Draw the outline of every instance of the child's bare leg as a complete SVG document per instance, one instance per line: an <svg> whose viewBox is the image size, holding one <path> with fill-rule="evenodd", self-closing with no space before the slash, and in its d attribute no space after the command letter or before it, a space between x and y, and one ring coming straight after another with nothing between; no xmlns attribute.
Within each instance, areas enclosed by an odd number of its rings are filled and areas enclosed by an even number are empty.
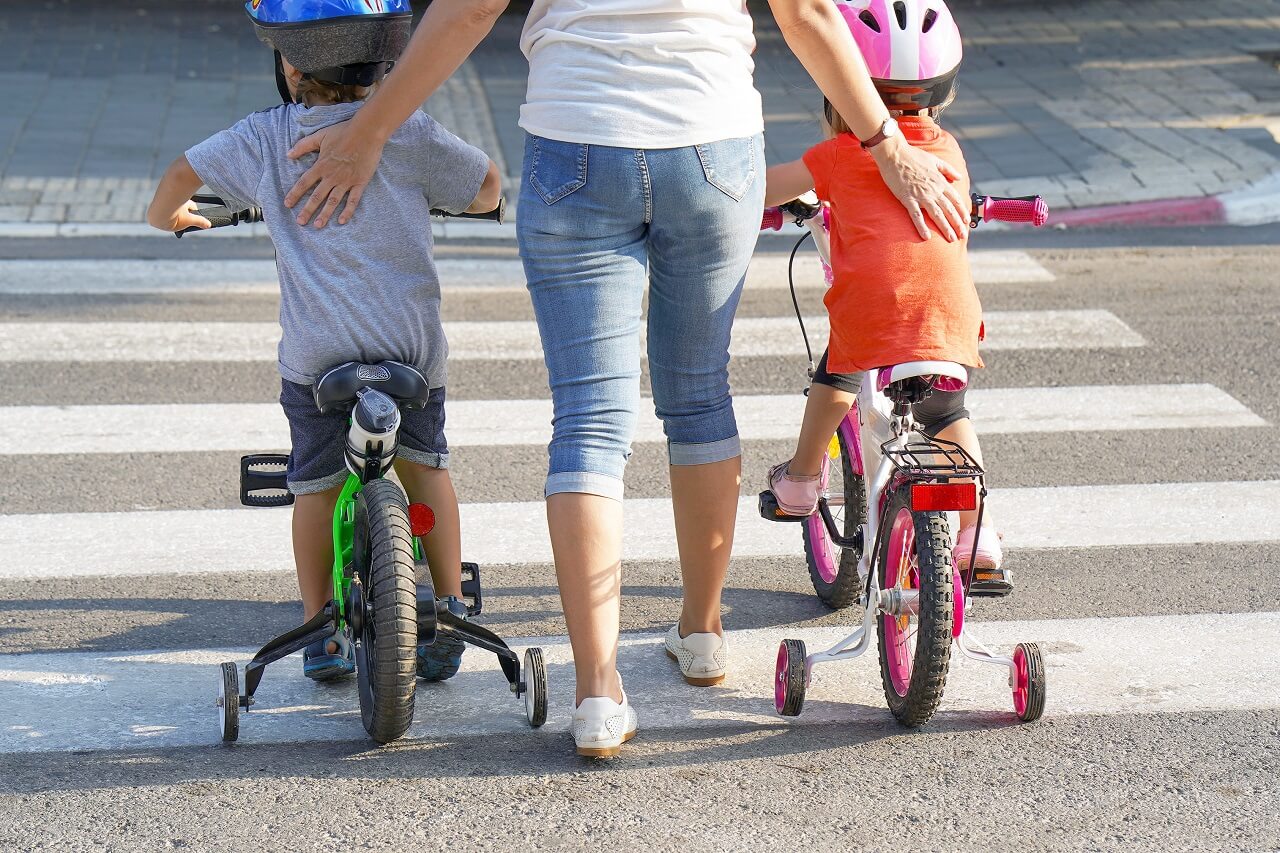
<svg viewBox="0 0 1280 853"><path fill-rule="evenodd" d="M447 469L433 468L398 458L395 464L395 470L411 502L425 504L431 508L436 518L436 526L422 541L436 595L441 597L450 595L461 597L461 556L460 521L457 497Z"/></svg>
<svg viewBox="0 0 1280 853"><path fill-rule="evenodd" d="M937 433L935 437L944 440L953 442L959 445L973 457L981 466L983 462L979 441L971 420L967 418L962 418L945 427ZM959 520L961 529L977 524L977 510L959 512ZM994 521L988 508L983 514L983 529L990 527L994 529Z"/></svg>
<svg viewBox="0 0 1280 853"><path fill-rule="evenodd" d="M332 519L335 505L341 490L340 486L321 492L297 495L293 504L292 533L296 570L305 619L314 617L333 596L332 571L333 558ZM328 649L330 653L337 653L337 645L331 642Z"/></svg>
<svg viewBox="0 0 1280 853"><path fill-rule="evenodd" d="M813 383L810 388L796 450L788 468L790 474L800 477L818 475L821 471L822 460L827 454L831 439L856 399L856 395L823 384Z"/></svg>

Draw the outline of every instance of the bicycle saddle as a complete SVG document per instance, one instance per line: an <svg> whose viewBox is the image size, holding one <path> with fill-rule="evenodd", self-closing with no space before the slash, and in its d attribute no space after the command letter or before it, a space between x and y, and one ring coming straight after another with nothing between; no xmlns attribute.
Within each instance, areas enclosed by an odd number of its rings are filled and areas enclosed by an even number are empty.
<svg viewBox="0 0 1280 853"><path fill-rule="evenodd" d="M428 400L429 386L425 376L414 367L395 361L383 361L376 364L366 364L352 361L334 367L324 372L315 383L313 390L315 403L322 414L351 411L356 402L357 391L366 387L380 391L393 399L401 408L415 410L424 408Z"/></svg>
<svg viewBox="0 0 1280 853"><path fill-rule="evenodd" d="M876 389L883 392L895 401L918 402L934 391L953 392L962 390L967 387L967 370L963 365L945 361L918 361L882 368L877 371Z"/></svg>

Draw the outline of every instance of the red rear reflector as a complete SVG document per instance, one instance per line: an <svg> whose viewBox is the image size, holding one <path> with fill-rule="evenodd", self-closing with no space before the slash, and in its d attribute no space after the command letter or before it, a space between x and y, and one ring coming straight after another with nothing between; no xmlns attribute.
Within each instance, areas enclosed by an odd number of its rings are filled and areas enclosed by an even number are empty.
<svg viewBox="0 0 1280 853"><path fill-rule="evenodd" d="M411 503L408 508L408 516L412 535L416 537L423 537L429 534L435 526L435 514L428 505L420 503Z"/></svg>
<svg viewBox="0 0 1280 853"><path fill-rule="evenodd" d="M977 508L977 484L971 483L919 483L911 485L911 508L915 511L951 511L972 510Z"/></svg>

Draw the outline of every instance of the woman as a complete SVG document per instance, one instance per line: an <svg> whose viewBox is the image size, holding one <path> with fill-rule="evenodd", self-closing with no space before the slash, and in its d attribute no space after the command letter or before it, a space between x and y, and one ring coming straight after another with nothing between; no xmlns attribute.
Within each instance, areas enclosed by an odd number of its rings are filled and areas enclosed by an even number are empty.
<svg viewBox="0 0 1280 853"><path fill-rule="evenodd" d="M650 287L649 358L655 404L668 438L671 487L684 589L683 609L665 644L687 681L703 686L723 681L727 660L719 603L732 545L740 478L740 451L727 378L729 329L757 234L763 195L762 110L752 80L754 39L745 0L534 0L520 43L530 63L529 88L520 123L528 133L517 225L520 247L545 353L555 410L546 493L550 536L578 682L573 732L579 754L611 757L638 727L616 669L622 540L622 474L638 409L639 325L644 287ZM323 226L346 198L338 221L348 222L389 135L452 73L490 29L505 0L433 0L395 72L351 122L299 144L293 156L320 149L320 157L285 199L293 207L314 187L297 220ZM832 0L771 0L772 11L789 45L858 137L867 141L886 183L911 214L923 239L929 238L926 213L947 240L963 238L968 202L948 184L957 175L940 160L902 143Z"/></svg>

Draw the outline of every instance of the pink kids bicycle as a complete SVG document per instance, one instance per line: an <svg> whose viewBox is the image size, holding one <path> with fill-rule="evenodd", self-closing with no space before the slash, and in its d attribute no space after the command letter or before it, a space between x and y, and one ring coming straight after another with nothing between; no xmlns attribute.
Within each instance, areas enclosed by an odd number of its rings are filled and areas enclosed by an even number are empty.
<svg viewBox="0 0 1280 853"><path fill-rule="evenodd" d="M969 574L956 569L947 512L977 509L980 526L986 495L983 469L969 453L953 442L928 437L916 429L910 406L936 391L958 391L967 386L967 368L951 362L927 361L894 365L866 373L856 401L832 439L829 451L839 470L812 515L803 518L782 512L771 490L759 494L759 511L766 520L799 522L811 579L819 598L834 609L862 605L861 626L830 649L809 655L802 640L784 639L778 650L775 675L775 706L782 716L800 715L814 665L858 657L877 639L883 688L891 712L904 725L916 728L929 720L942 700L953 645L966 657L1006 668L1016 716L1029 723L1042 715L1045 698L1045 665L1036 643L1019 643L1010 656L995 653L973 636L965 616L970 611ZM791 254L792 262L804 240L812 237L830 279L827 209L810 196L765 212L762 228L778 230L788 216L808 230ZM1044 225L1048 209L1040 197L1004 199L974 195L971 223L994 219Z"/></svg>

